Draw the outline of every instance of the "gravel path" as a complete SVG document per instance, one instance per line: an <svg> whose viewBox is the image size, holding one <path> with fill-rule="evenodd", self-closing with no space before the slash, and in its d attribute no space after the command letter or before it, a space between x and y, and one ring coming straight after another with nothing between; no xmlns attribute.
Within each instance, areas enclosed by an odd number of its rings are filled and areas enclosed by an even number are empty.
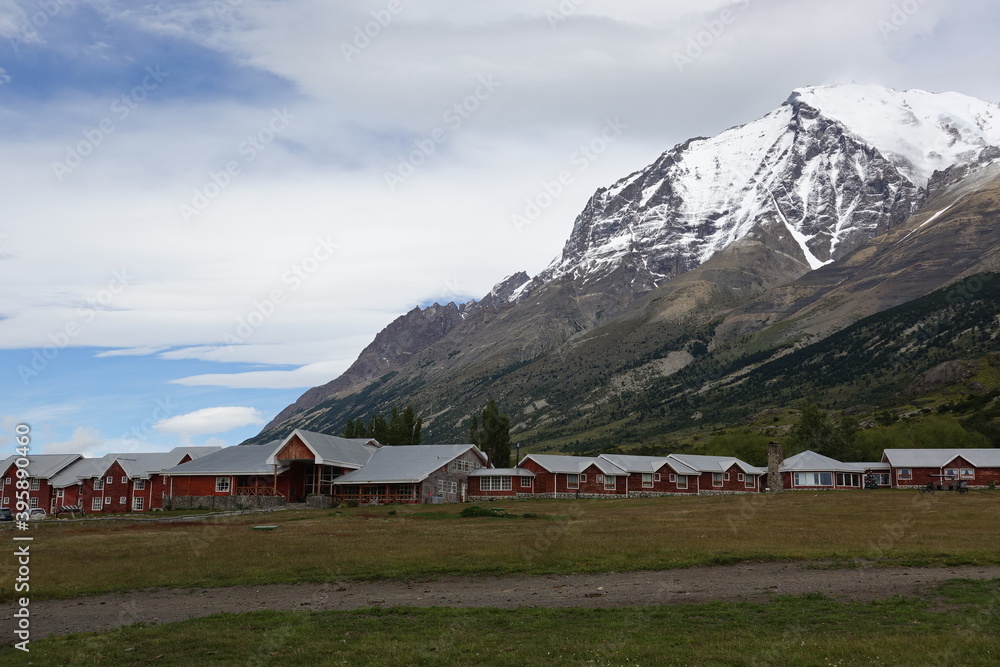
<svg viewBox="0 0 1000 667"><path fill-rule="evenodd" d="M844 600L868 600L919 593L931 584L952 578L1000 579L1000 566L972 566L939 568L818 569L801 563L766 563L641 572L533 576L442 577L425 581L392 581L250 586L186 590L164 589L100 595L64 600L42 600L31 603L32 639L75 632L98 631L139 622L161 624L224 612L238 613L259 610L346 610L377 606L517 607L596 607L635 606L714 601L763 601L776 594L823 593ZM3 620L9 629L13 620L9 610Z"/></svg>

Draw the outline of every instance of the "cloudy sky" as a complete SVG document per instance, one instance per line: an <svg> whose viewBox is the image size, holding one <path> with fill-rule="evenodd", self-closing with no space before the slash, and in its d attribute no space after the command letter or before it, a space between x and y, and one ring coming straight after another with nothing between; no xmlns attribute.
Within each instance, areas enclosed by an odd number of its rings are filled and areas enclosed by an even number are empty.
<svg viewBox="0 0 1000 667"><path fill-rule="evenodd" d="M676 143L754 119L780 105L797 86L852 81L968 94L1000 102L997 4L988 0L691 0L618 2L609 0L507 0L503 3L391 0L194 0L145 4L118 0L1 0L0 25L0 446L10 449L16 424L31 425L34 453L158 450L181 444L237 444L308 388L338 376L382 327L416 305L479 298L504 277L520 270L537 273L559 253L576 216L593 191L643 167ZM567 169L572 177L560 191L545 186Z"/></svg>

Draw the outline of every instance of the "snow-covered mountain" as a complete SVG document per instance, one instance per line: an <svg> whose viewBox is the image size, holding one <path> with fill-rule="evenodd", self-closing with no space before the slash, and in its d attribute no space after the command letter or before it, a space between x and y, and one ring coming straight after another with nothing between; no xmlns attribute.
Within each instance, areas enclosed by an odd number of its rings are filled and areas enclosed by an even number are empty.
<svg viewBox="0 0 1000 667"><path fill-rule="evenodd" d="M753 122L730 129L714 137L692 139L664 153L654 164L596 192L579 217L560 257L514 297L520 298L552 280L567 276L580 283L593 282L626 265L631 274L632 289L639 294L674 276L692 269L736 241L752 235L762 225L781 225L797 244L803 263L812 270L843 256L868 239L903 221L924 202L932 174L958 164L975 163L986 148L1000 145L1000 106L956 93L935 94L917 90L900 92L876 86L851 84L797 89L780 108Z"/></svg>

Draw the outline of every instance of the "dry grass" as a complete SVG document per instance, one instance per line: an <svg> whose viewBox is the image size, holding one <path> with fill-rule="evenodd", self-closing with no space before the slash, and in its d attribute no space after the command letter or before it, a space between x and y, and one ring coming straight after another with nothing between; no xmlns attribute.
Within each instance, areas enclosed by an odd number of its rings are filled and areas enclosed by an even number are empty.
<svg viewBox="0 0 1000 667"><path fill-rule="evenodd" d="M42 524L33 532L31 596L56 597L159 586L189 587L370 578L426 577L441 574L539 573L660 569L745 561L806 560L852 565L860 558L882 564L928 565L1000 563L1000 537L995 529L1000 493L938 494L898 491L789 493L772 496L684 497L604 501L528 501L500 503L511 512L539 514L538 518L459 518L462 505L393 507L286 512L193 524ZM13 570L12 559L5 559L2 586L9 599ZM278 524L275 531L253 531L256 523Z"/></svg>

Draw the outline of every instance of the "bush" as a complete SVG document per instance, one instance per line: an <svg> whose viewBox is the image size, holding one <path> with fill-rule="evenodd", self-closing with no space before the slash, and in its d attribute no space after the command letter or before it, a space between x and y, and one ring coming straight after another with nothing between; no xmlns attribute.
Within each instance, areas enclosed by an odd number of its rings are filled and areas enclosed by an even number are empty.
<svg viewBox="0 0 1000 667"><path fill-rule="evenodd" d="M479 517L493 517L512 518L516 516L509 513L502 509L496 508L484 508L477 505L474 505L463 509L460 513L460 516L464 518Z"/></svg>

